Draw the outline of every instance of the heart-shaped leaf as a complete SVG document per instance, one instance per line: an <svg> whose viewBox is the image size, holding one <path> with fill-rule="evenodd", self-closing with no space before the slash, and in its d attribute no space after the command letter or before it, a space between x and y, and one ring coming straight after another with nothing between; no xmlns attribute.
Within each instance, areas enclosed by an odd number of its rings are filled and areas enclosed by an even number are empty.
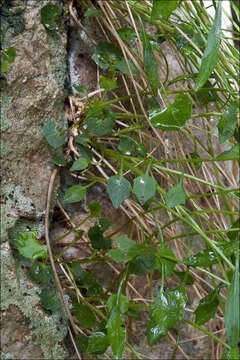
<svg viewBox="0 0 240 360"><path fill-rule="evenodd" d="M94 314L90 308L88 306L80 304L77 302L73 302L74 308L77 314L77 318L82 326L85 328L90 328L94 326L95 324L95 318Z"/></svg>
<svg viewBox="0 0 240 360"><path fill-rule="evenodd" d="M179 320L183 317L185 307L187 300L184 287L180 287L173 290L166 292L159 292L154 302L151 306L152 309L150 314L148 323L147 332L148 342L150 346L154 345L161 338L167 334L167 333L176 323Z"/></svg>
<svg viewBox="0 0 240 360"><path fill-rule="evenodd" d="M66 203L73 203L78 202L82 200L86 192L86 187L81 186L77 185L74 185L66 191L64 197L63 202Z"/></svg>
<svg viewBox="0 0 240 360"><path fill-rule="evenodd" d="M174 186L166 193L165 198L165 199L167 206L171 208L181 204L184 204L186 200L187 196L184 189L182 184L182 180L180 180L180 181L178 184Z"/></svg>
<svg viewBox="0 0 240 360"><path fill-rule="evenodd" d="M178 4L178 1L176 0L170 0L172 1L166 0L160 0L162 1L157 0L153 0L153 3L151 17L154 20L160 20L162 19L167 20L173 11L177 8Z"/></svg>
<svg viewBox="0 0 240 360"><path fill-rule="evenodd" d="M118 48L114 45L112 43L104 42L100 42L97 46L93 55L92 58L96 63L98 65L104 70L107 70L110 66L112 64L122 59L122 54L119 48Z"/></svg>
<svg viewBox="0 0 240 360"><path fill-rule="evenodd" d="M58 30L61 14L61 10L58 5L51 4L47 4L41 8L41 22L46 28L47 29L52 31L53 30Z"/></svg>
<svg viewBox="0 0 240 360"><path fill-rule="evenodd" d="M218 293L218 289L216 289L208 295L201 299L199 305L195 311L195 320L198 325L202 325L208 321L209 319L213 318L216 312L217 308L219 304Z"/></svg>
<svg viewBox="0 0 240 360"><path fill-rule="evenodd" d="M122 176L116 175L118 176L113 176L109 178L107 188L107 192L112 202L114 207L117 208L122 204L122 202L130 196L131 185L127 179L126 179Z"/></svg>
<svg viewBox="0 0 240 360"><path fill-rule="evenodd" d="M85 169L88 167L89 161L87 159L83 158L78 158L78 159L74 161L73 165L71 166L70 171L84 170Z"/></svg>
<svg viewBox="0 0 240 360"><path fill-rule="evenodd" d="M65 143L65 140L61 137L56 129L56 124L53 122L51 121L44 124L43 129L43 134L50 146L57 148L61 146Z"/></svg>
<svg viewBox="0 0 240 360"><path fill-rule="evenodd" d="M92 115L92 113L88 111L86 123L88 131L97 136L102 136L111 132L115 124L115 113L108 109L101 109L101 111L96 114Z"/></svg>
<svg viewBox="0 0 240 360"><path fill-rule="evenodd" d="M159 128L163 130L178 130L182 128L186 123L186 121L190 119L192 112L192 103L189 97L183 94L179 94L175 99L174 103L167 106L168 107L160 111L161 110L154 109L149 111L149 118L152 124L155 128Z"/></svg>
<svg viewBox="0 0 240 360"><path fill-rule="evenodd" d="M147 174L145 174L143 175L138 177L134 179L134 182L133 191L137 198L140 203L143 204L155 195L157 184L156 180L151 177Z"/></svg>
<svg viewBox="0 0 240 360"><path fill-rule="evenodd" d="M124 321L120 311L120 307L116 306L112 309L106 327L109 340L112 350L113 353L116 359L121 359L124 348L126 336L126 331L124 327Z"/></svg>
<svg viewBox="0 0 240 360"><path fill-rule="evenodd" d="M89 336L88 339L88 344L86 350L87 353L92 354L104 354L107 349L109 345L109 340L107 335L102 332L95 332L95 333Z"/></svg>
<svg viewBox="0 0 240 360"><path fill-rule="evenodd" d="M122 152L123 154L127 155L131 155L133 144L132 140L128 138L121 138L120 141L118 148L118 150Z"/></svg>
<svg viewBox="0 0 240 360"><path fill-rule="evenodd" d="M43 288L40 294L41 305L47 310L56 311L60 309L62 305L57 293L55 290L47 288Z"/></svg>

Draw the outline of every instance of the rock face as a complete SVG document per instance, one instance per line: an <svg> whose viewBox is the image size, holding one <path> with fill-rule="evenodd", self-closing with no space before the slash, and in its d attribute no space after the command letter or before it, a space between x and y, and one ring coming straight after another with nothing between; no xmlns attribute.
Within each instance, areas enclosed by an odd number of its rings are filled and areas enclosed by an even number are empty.
<svg viewBox="0 0 240 360"><path fill-rule="evenodd" d="M40 18L41 7L50 1L6 0L1 0L1 34L2 46L4 50L10 46L16 48L16 57L8 72L1 77L1 168L2 172L1 187L2 198L1 203L1 273L2 277L1 306L3 324L2 331L2 359L60 359L69 358L63 343L67 332L66 323L66 318L63 313L50 314L45 312L41 306L39 295L42 289L29 278L25 266L11 249L9 240L15 232L29 228L36 229L42 236L45 206L48 183L53 167L48 146L42 135L42 127L46 121L55 121L59 129L65 126L63 107L66 96L64 85L67 76L66 53L67 30L62 23L57 31L47 31L41 23ZM57 3L60 8L64 1L51 1L51 3Z"/></svg>
<svg viewBox="0 0 240 360"><path fill-rule="evenodd" d="M41 130L44 123L50 120L55 121L60 129L64 126L63 105L66 95L64 91L64 82L66 78L66 31L63 27L56 31L46 31L40 20L40 10L43 2L25 1L14 1L4 3L1 18L3 45L4 50L9 46L16 48L16 58L9 71L5 76L5 81L2 81L1 114L1 128L2 188L3 197L2 204L2 221L3 229L1 234L3 241L7 236L8 228L13 227L18 219L26 219L39 220L45 209L46 195L49 178L53 165L50 160L49 149L42 135Z"/></svg>

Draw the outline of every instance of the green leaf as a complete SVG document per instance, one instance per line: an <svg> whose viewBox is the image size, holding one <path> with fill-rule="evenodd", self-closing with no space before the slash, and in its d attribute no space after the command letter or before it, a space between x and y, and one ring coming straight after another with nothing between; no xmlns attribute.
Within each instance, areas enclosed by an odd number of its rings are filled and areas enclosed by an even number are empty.
<svg viewBox="0 0 240 360"><path fill-rule="evenodd" d="M46 258L47 254L47 246L45 245L40 244L37 240L38 232L34 230L30 230L32 231L26 231L18 232L14 238L13 239L13 243L14 245L22 256L35 260L39 258Z"/></svg>
<svg viewBox="0 0 240 360"><path fill-rule="evenodd" d="M77 147L80 157L86 159L90 162L92 161L93 157L91 150L87 147L85 147L82 145L77 145Z"/></svg>
<svg viewBox="0 0 240 360"><path fill-rule="evenodd" d="M120 28L122 29L118 29L117 32L121 39L124 40L133 40L137 39L137 36L135 31L133 30L135 29L129 28Z"/></svg>
<svg viewBox="0 0 240 360"><path fill-rule="evenodd" d="M231 103L229 107L221 117L217 125L218 129L219 143L223 143L232 136L233 136L237 123L237 104L235 103Z"/></svg>
<svg viewBox="0 0 240 360"><path fill-rule="evenodd" d="M161 111L154 109L149 111L149 118L152 124L155 128L159 128L163 130L179 130L186 125L186 121L190 119L192 112L192 103L188 96L183 94L177 95L173 104L169 104L168 107Z"/></svg>
<svg viewBox="0 0 240 360"><path fill-rule="evenodd" d="M83 287L87 289L86 296L93 297L102 295L102 286L101 282L97 279L90 273L85 271L83 275L84 275L83 283Z"/></svg>
<svg viewBox="0 0 240 360"><path fill-rule="evenodd" d="M6 60L1 60L1 72L4 73L8 71L9 69L9 62Z"/></svg>
<svg viewBox="0 0 240 360"><path fill-rule="evenodd" d="M129 305L129 301L128 297L127 297L123 295L121 293L119 298L117 294L112 294L109 298L107 302L107 309L110 314L114 309L117 305L121 314L125 314L128 310Z"/></svg>
<svg viewBox="0 0 240 360"><path fill-rule="evenodd" d="M156 253L156 258L155 269L159 270L162 274L162 266L163 264L165 278L166 277L168 277L171 275L176 264L174 261L169 260L163 256L165 256L171 258L175 258L174 254L171 249L170 250L167 246L163 245Z"/></svg>
<svg viewBox="0 0 240 360"><path fill-rule="evenodd" d="M57 148L54 153L54 155L52 159L52 162L56 165L60 166L64 166L67 165L67 162L65 158L63 153L63 149L61 148Z"/></svg>
<svg viewBox="0 0 240 360"><path fill-rule="evenodd" d="M147 174L145 174L143 175L138 177L134 179L133 193L135 194L138 200L141 204L143 204L155 195L157 184L156 180L151 177Z"/></svg>
<svg viewBox="0 0 240 360"><path fill-rule="evenodd" d="M225 151L218 156L217 157L216 159L219 161L230 160L239 160L240 148L239 144L237 144L234 146L229 150Z"/></svg>
<svg viewBox="0 0 240 360"><path fill-rule="evenodd" d="M123 318L119 311L117 307L116 307L112 310L106 325L108 337L114 356L118 359L120 359L122 355L124 348L126 335L126 331L124 327L123 328L124 323Z"/></svg>
<svg viewBox="0 0 240 360"><path fill-rule="evenodd" d="M174 271L175 274L179 277L182 282L185 280L185 275L186 275L186 285L192 285L194 283L194 279L188 272L187 275L186 274L186 272L184 272Z"/></svg>
<svg viewBox="0 0 240 360"><path fill-rule="evenodd" d="M126 314L126 316L129 316L134 318L138 320L141 320L141 314L138 304L133 301L130 301L129 304L128 310Z"/></svg>
<svg viewBox="0 0 240 360"><path fill-rule="evenodd" d="M118 61L122 59L122 53L119 48L118 48L114 45L112 43L104 42L100 42L97 46L94 53L92 57L96 64L100 66L101 69L106 70L113 64Z"/></svg>
<svg viewBox="0 0 240 360"><path fill-rule="evenodd" d="M106 238L103 236L103 232L101 228L96 224L88 230L88 235L91 241L91 243L94 249L100 250L101 249L105 250L110 248L111 246L112 241L110 238Z"/></svg>
<svg viewBox="0 0 240 360"><path fill-rule="evenodd" d="M61 10L58 5L51 4L47 4L41 8L41 22L46 28L47 29L52 31L53 30L58 30L58 28L61 16Z"/></svg>
<svg viewBox="0 0 240 360"><path fill-rule="evenodd" d="M9 63L13 63L15 59L16 55L16 51L14 47L7 47L9 48L5 51L4 52L4 56Z"/></svg>
<svg viewBox="0 0 240 360"><path fill-rule="evenodd" d="M42 284L46 285L50 283L53 279L53 274L52 269L50 265L47 265L38 261L34 261L31 267L30 271L32 276L34 280Z"/></svg>
<svg viewBox="0 0 240 360"><path fill-rule="evenodd" d="M220 45L221 35L221 25L222 5L222 1L219 1L217 7L215 16L214 21L208 36L206 48L203 55L199 72L194 89L196 93L206 82L217 64L218 58L218 53Z"/></svg>
<svg viewBox="0 0 240 360"><path fill-rule="evenodd" d="M118 150L122 152L123 154L127 155L131 155L133 144L132 140L127 138L122 138L121 137L120 142L118 146Z"/></svg>
<svg viewBox="0 0 240 360"><path fill-rule="evenodd" d="M213 318L216 312L217 308L219 304L218 293L218 289L216 289L208 295L201 299L199 305L195 311L195 321L198 325L202 325L212 318Z"/></svg>
<svg viewBox="0 0 240 360"><path fill-rule="evenodd" d="M75 262L71 264L71 270L73 274L76 281L83 281L84 277L84 270L82 268L80 263L76 262Z"/></svg>
<svg viewBox="0 0 240 360"><path fill-rule="evenodd" d="M135 151L138 156L143 157L145 158L147 154L147 150L145 145L140 143L139 144L135 144L134 149L135 147Z"/></svg>
<svg viewBox="0 0 240 360"><path fill-rule="evenodd" d="M117 208L122 204L122 202L130 196L131 185L127 179L126 179L122 176L117 175L109 178L107 186L107 192L111 200L114 207Z"/></svg>
<svg viewBox="0 0 240 360"><path fill-rule="evenodd" d="M63 201L65 204L69 203L73 203L81 201L83 199L86 192L86 187L81 186L77 185L75 185L71 187L65 192Z"/></svg>
<svg viewBox="0 0 240 360"><path fill-rule="evenodd" d="M235 253L236 255L236 261L234 274L229 288L224 317L224 321L229 344L232 348L236 347L239 341L240 335L240 293L239 288L240 290L239 269L239 246Z"/></svg>
<svg viewBox="0 0 240 360"><path fill-rule="evenodd" d="M65 140L61 137L56 129L56 125L54 122L50 121L46 123L45 123L43 127L43 134L50 146L57 148L61 146L65 143Z"/></svg>
<svg viewBox="0 0 240 360"><path fill-rule="evenodd" d="M155 255L141 255L143 256L139 256L131 262L129 268L129 272L130 274L134 274L138 276L142 276L147 274L155 267L155 263L156 259Z"/></svg>
<svg viewBox="0 0 240 360"><path fill-rule="evenodd" d="M91 112L88 112L86 122L88 131L97 136L102 136L107 134L111 132L115 124L115 114L111 110L104 108L105 109L101 109L101 114L98 114L98 116L91 116Z"/></svg>
<svg viewBox="0 0 240 360"><path fill-rule="evenodd" d="M150 43L150 41L144 49L144 66L146 74L149 80L150 85L154 95L156 96L158 91L159 84L158 73L158 68L155 56L153 53Z"/></svg>
<svg viewBox="0 0 240 360"><path fill-rule="evenodd" d="M96 323L94 314L90 308L86 305L79 304L78 302L73 302L74 308L77 314L77 318L79 321L82 327L87 328L92 328L95 324Z"/></svg>
<svg viewBox="0 0 240 360"><path fill-rule="evenodd" d="M116 243L117 242L119 247L122 251L127 252L131 249L137 246L136 241L133 240L127 237L129 236L125 235L122 235L116 239Z"/></svg>
<svg viewBox="0 0 240 360"><path fill-rule="evenodd" d="M74 162L70 169L70 171L84 170L85 169L88 167L89 161L87 159L83 158L82 159L81 157L74 161Z"/></svg>
<svg viewBox="0 0 240 360"><path fill-rule="evenodd" d="M225 349L224 353L221 359L222 360L239 360L239 349L237 345L236 347L229 349Z"/></svg>
<svg viewBox="0 0 240 360"><path fill-rule="evenodd" d="M102 232L106 231L112 224L112 220L107 218L101 218L98 222L98 224Z"/></svg>
<svg viewBox="0 0 240 360"><path fill-rule="evenodd" d="M183 264L194 267L200 266L207 267L213 264L218 263L219 259L218 255L211 250L203 250L183 260ZM232 241L234 242L223 244L225 245L219 245L218 248L223 252L225 256L231 256L239 245L237 241Z"/></svg>
<svg viewBox="0 0 240 360"><path fill-rule="evenodd" d="M40 294L41 305L47 310L56 311L60 309L62 305L57 293L55 290L48 288L43 288Z"/></svg>
<svg viewBox="0 0 240 360"><path fill-rule="evenodd" d="M162 19L167 20L172 13L177 7L178 5L178 1L176 0L170 0L172 1L166 0L160 0L162 1L157 0L153 0L153 3L151 15L152 20L160 20Z"/></svg>
<svg viewBox="0 0 240 360"><path fill-rule="evenodd" d="M124 58L123 58L115 64L114 65L114 69L123 73L124 74L129 75L130 73L126 62ZM139 71L134 64L132 60L128 60L129 66L131 71L134 76L138 76L139 75Z"/></svg>
<svg viewBox="0 0 240 360"><path fill-rule="evenodd" d="M115 77L111 78L103 77L105 76L100 76L99 83L99 85L105 89L110 90L116 89L118 86L117 82L117 78Z"/></svg>
<svg viewBox="0 0 240 360"><path fill-rule="evenodd" d="M83 334L80 334L76 335L76 343L78 348L83 351L86 352L88 345L88 341L89 337Z"/></svg>
<svg viewBox="0 0 240 360"><path fill-rule="evenodd" d="M132 259L132 256L127 253L126 253L120 249L117 249L116 248L109 250L108 255L109 253L109 255L112 259L114 261L118 263L124 261L128 261Z"/></svg>
<svg viewBox="0 0 240 360"><path fill-rule="evenodd" d="M86 12L84 14L85 17L99 17L103 14L102 13L101 11L96 9L88 8Z"/></svg>
<svg viewBox="0 0 240 360"><path fill-rule="evenodd" d="M86 271L83 270L80 264L81 263L76 262L71 265L71 268L75 281L82 283L82 287L87 289L87 291L86 295L89 296L101 296L102 291L102 287L101 282L97 279L90 273Z"/></svg>
<svg viewBox="0 0 240 360"><path fill-rule="evenodd" d="M88 345L86 351L87 353L92 354L104 354L107 349L109 345L109 340L107 335L102 332L95 332L95 333L88 337Z"/></svg>
<svg viewBox="0 0 240 360"><path fill-rule="evenodd" d="M90 140L89 136L85 134L80 134L82 135L77 135L74 139L74 140L77 144L81 144L82 145L90 141Z"/></svg>
<svg viewBox="0 0 240 360"><path fill-rule="evenodd" d="M100 203L96 202L91 202L89 203L88 204L88 208L90 212L90 217L92 218L96 218L100 217L101 213L101 211L102 205Z"/></svg>
<svg viewBox="0 0 240 360"><path fill-rule="evenodd" d="M180 287L173 290L166 292L159 292L154 302L151 306L151 312L149 318L147 330L148 343L151 346L157 343L161 338L165 336L170 329L183 317L185 307L187 300L184 287Z"/></svg>
<svg viewBox="0 0 240 360"><path fill-rule="evenodd" d="M166 205L171 208L181 204L185 204L185 203L187 196L183 187L182 180L182 178L179 183L171 188L166 194L165 197Z"/></svg>

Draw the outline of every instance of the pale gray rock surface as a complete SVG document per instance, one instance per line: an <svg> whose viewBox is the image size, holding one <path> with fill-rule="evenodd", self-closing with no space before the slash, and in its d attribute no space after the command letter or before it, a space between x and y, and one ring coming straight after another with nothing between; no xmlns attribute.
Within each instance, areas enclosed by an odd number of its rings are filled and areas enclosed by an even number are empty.
<svg viewBox="0 0 240 360"><path fill-rule="evenodd" d="M48 121L55 121L59 130L66 126L63 109L66 94L64 88L64 83L67 77L66 47L67 33L63 20L58 31L46 31L40 20L40 9L50 1L1 0L1 32L2 48L7 49L10 45L16 49L16 58L10 69L1 79L1 168L2 172L1 187L1 278L1 313L2 319L1 342L1 359L66 359L70 357L65 345L65 340L67 332L66 317L62 310L55 313L45 312L40 303L40 297L41 287L29 277L27 266L21 263L20 259L11 247L11 239L17 231L31 228L39 231L40 236L43 235L47 188L51 173L54 168L48 146L42 135L42 126ZM51 1L57 3L61 8L65 1Z"/></svg>
<svg viewBox="0 0 240 360"><path fill-rule="evenodd" d="M56 31L46 31L40 20L40 9L44 2L30 1L11 1L9 6L3 6L1 25L4 49L12 45L16 50L16 58L9 71L5 76L6 80L2 81L1 112L1 132L2 188L3 197L2 204L2 229L1 236L3 240L7 238L7 230L20 218L29 218L33 220L39 220L45 209L47 188L53 165L51 161L48 146L42 135L42 126L48 121L55 121L59 129L64 127L63 105L66 95L64 89L64 82L66 78L66 29L62 26ZM22 25L16 28L14 21ZM45 0L44 4L49 3Z"/></svg>

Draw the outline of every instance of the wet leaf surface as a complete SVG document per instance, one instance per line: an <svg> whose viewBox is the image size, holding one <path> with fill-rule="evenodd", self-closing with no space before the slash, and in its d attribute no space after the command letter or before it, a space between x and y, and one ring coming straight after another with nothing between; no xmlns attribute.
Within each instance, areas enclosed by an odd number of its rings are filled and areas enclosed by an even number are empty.
<svg viewBox="0 0 240 360"><path fill-rule="evenodd" d="M154 302L151 306L151 312L149 318L147 332L148 342L150 346L156 344L161 338L165 336L170 329L183 317L185 307L187 300L184 288L179 287L173 290L166 292L159 292Z"/></svg>
<svg viewBox="0 0 240 360"><path fill-rule="evenodd" d="M153 109L149 111L149 118L152 124L155 128L159 128L163 130L179 130L186 125L186 121L190 119L192 112L192 103L188 96L183 94L179 94L175 99L174 104L169 104L167 108L163 109L164 110Z"/></svg>

